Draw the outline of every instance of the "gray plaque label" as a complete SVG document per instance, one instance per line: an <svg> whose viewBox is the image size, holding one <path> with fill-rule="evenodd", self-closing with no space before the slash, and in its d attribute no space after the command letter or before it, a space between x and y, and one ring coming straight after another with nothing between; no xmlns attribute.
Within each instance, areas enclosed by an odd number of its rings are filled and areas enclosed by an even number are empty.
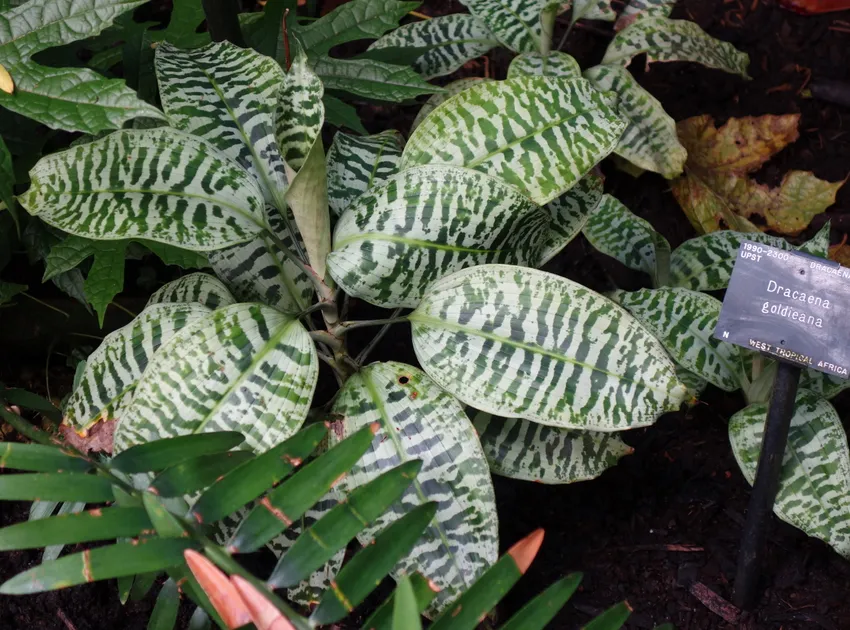
<svg viewBox="0 0 850 630"><path fill-rule="evenodd" d="M767 245L746 241L741 244L715 332L715 338L767 354L786 361L844 378L850 377L850 270L834 262L798 252L781 250Z"/></svg>

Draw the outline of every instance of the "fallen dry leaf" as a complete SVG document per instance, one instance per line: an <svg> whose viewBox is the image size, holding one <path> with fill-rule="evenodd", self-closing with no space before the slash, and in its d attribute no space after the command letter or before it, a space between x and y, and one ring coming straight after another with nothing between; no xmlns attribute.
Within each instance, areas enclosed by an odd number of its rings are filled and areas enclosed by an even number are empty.
<svg viewBox="0 0 850 630"><path fill-rule="evenodd" d="M720 128L716 128L712 117L705 115L688 119L676 125L680 140L689 153L684 174L672 182L672 192L697 232L706 233L726 228L741 231L758 231L762 229L789 235L798 234L808 226L813 217L825 211L835 200L835 195L844 182L828 182L817 178L809 171L789 171L778 187L772 188L752 180L748 175L758 169L775 154L797 139L799 115L789 115L733 118Z"/></svg>
<svg viewBox="0 0 850 630"><path fill-rule="evenodd" d="M828 257L832 260L837 262L843 266L850 267L850 244L848 244L848 238L846 234L840 243L829 248Z"/></svg>
<svg viewBox="0 0 850 630"><path fill-rule="evenodd" d="M60 431L67 443L85 453L102 451L112 455L113 449L113 445L115 425L117 421L113 419L98 422L88 429L84 437L75 432L73 428L64 424L60 426Z"/></svg>

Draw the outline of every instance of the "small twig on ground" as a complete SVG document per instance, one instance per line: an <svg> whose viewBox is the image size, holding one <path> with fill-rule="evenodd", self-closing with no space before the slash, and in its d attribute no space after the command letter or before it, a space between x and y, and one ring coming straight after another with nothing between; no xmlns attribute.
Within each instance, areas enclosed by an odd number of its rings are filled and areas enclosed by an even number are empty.
<svg viewBox="0 0 850 630"><path fill-rule="evenodd" d="M727 622L734 625L739 622L741 615L741 611L735 606L715 593L705 585L699 582L694 582L689 588L689 592L704 605L708 609L722 618Z"/></svg>
<svg viewBox="0 0 850 630"><path fill-rule="evenodd" d="M663 551L688 553L695 552L704 552L704 547L687 544L644 544L642 545L638 545L623 547L612 548L618 551Z"/></svg>
<svg viewBox="0 0 850 630"><path fill-rule="evenodd" d="M77 630L75 625L71 622L61 609L62 608L58 608L56 612L57 617L60 619L68 630Z"/></svg>

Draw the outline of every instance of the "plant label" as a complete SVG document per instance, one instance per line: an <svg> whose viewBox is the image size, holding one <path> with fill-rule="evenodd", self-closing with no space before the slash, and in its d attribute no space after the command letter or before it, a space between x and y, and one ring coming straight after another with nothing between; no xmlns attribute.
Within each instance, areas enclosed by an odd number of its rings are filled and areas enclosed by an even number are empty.
<svg viewBox="0 0 850 630"><path fill-rule="evenodd" d="M740 247L714 335L718 339L769 355L781 360L844 378L850 377L850 270L831 261L795 251L788 251L745 240Z"/></svg>

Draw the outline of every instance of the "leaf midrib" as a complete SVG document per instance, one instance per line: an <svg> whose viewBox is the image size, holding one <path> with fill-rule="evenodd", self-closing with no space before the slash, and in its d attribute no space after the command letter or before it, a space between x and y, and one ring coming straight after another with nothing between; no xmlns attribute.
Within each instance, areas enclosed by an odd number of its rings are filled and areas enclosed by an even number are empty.
<svg viewBox="0 0 850 630"><path fill-rule="evenodd" d="M446 244L442 244L421 239L413 239L408 237L371 232L357 234L348 238L338 241L335 245L334 252L338 251L350 244L365 240L371 240L384 241L408 245L412 247L417 247L462 253L485 254L498 254L510 250L500 249L482 249L463 247Z"/></svg>

